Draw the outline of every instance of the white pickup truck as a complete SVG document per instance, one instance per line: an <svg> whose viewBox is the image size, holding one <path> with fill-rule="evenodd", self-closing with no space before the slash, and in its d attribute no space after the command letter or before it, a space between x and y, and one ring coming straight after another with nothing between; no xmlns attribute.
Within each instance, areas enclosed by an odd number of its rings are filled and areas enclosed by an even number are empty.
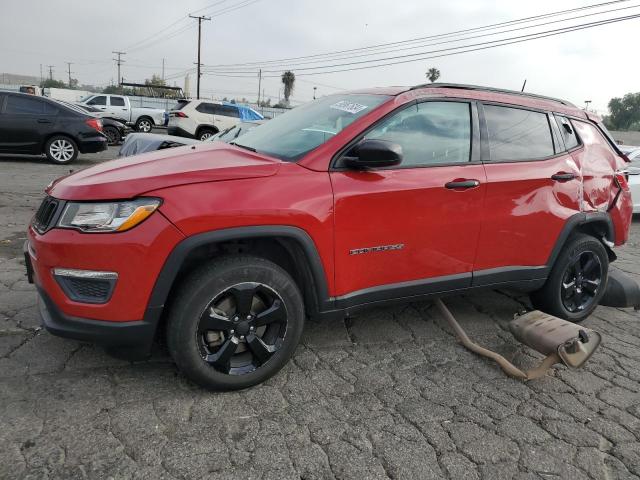
<svg viewBox="0 0 640 480"><path fill-rule="evenodd" d="M90 106L105 112L103 116L122 120L126 123L134 126L137 131L142 132L150 132L153 126L164 126L164 112L166 110L142 107L136 107L132 108L128 97L120 95L98 94L85 97L77 104Z"/></svg>

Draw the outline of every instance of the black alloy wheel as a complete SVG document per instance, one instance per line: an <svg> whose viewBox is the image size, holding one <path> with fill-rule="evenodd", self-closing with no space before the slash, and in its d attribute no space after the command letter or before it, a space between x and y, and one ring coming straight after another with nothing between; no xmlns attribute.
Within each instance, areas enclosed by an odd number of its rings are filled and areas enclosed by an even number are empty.
<svg viewBox="0 0 640 480"><path fill-rule="evenodd" d="M181 371L194 382L209 390L237 390L258 384L276 374L291 358L302 335L306 316L303 296L291 275L280 266L264 258L246 255L233 255L212 260L193 271L183 279L173 295L167 319L167 344L172 357Z"/></svg>
<svg viewBox="0 0 640 480"><path fill-rule="evenodd" d="M535 308L560 318L574 322L579 322L585 319L595 310L604 294L607 285L609 262L609 255L602 242L593 236L583 233L576 233L572 234L557 256L546 282L540 289L530 293L531 302Z"/></svg>
<svg viewBox="0 0 640 480"><path fill-rule="evenodd" d="M591 307L598 293L602 283L603 273L603 269L600 261L597 255L591 251L583 251L572 257L565 270L562 282L561 296L563 305L569 312L574 313L587 310Z"/></svg>
<svg viewBox="0 0 640 480"><path fill-rule="evenodd" d="M111 145L115 145L120 142L121 139L120 134L116 127L110 126L106 126L104 127L103 128L103 132L107 138L108 140L108 144Z"/></svg>
<svg viewBox="0 0 640 480"><path fill-rule="evenodd" d="M234 285L217 294L201 315L197 331L197 339L203 359L218 371L231 375L242 375L253 371L267 363L282 346L287 332L287 312L283 300L274 290L263 284L251 282L247 282Z"/></svg>

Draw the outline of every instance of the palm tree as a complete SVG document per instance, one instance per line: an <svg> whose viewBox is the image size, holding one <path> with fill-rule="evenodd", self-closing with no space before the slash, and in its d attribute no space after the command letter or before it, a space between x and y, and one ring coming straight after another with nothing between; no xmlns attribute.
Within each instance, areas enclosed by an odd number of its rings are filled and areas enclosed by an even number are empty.
<svg viewBox="0 0 640 480"><path fill-rule="evenodd" d="M288 105L289 99L294 90L295 78L295 74L291 71L288 70L283 73L281 79L284 86L284 93L285 101Z"/></svg>
<svg viewBox="0 0 640 480"><path fill-rule="evenodd" d="M439 79L440 75L440 71L436 68L432 67L426 72L426 76L429 81L433 83L434 82Z"/></svg>

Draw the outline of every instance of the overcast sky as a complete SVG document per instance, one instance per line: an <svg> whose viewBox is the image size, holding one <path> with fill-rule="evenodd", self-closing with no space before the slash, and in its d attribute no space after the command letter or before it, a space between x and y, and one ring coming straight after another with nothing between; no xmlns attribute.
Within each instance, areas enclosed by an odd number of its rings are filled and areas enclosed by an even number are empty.
<svg viewBox="0 0 640 480"><path fill-rule="evenodd" d="M160 74L162 59L166 60L166 77L177 76L169 81L183 87L185 70L195 66L197 36L196 21L183 18L191 12L217 15L212 21L203 23L202 62L208 65L263 61L329 52L452 32L597 3L593 0L540 0L533 2L506 0L389 1L385 0L259 0L244 7L223 13L248 0L112 0L108 3L82 0L2 0L0 20L0 72L40 75L40 65L54 65L54 77L66 81L66 62L72 62L73 77L84 83L104 86L117 79L112 50L126 51L123 75L127 81L143 81L154 73ZM565 98L581 106L588 99L593 101L592 106L603 113L610 98L640 89L640 65L635 48L640 37L640 20L636 19L558 36L481 51L366 70L309 76L299 73L292 99L298 103L312 99L314 85L319 95L334 93L337 89L392 85L411 85L425 82L425 71L434 65L443 73L439 81L480 84L519 90L527 78L527 91ZM252 78L234 78L205 75L201 87L206 95L257 98L258 80L252 73L241 73ZM512 36L640 12L640 7L503 35ZM281 86L279 78L264 78L263 85L266 94L277 99ZM601 8L606 9L640 6L640 1L629 1ZM446 44L399 52L405 54L450 47ZM500 38L496 36L470 40L462 43L474 43ZM140 42L161 31L165 31L145 43ZM341 59L326 63L343 63L350 60ZM192 73L191 84L195 93L195 77ZM584 15L598 10L591 10L573 15Z"/></svg>

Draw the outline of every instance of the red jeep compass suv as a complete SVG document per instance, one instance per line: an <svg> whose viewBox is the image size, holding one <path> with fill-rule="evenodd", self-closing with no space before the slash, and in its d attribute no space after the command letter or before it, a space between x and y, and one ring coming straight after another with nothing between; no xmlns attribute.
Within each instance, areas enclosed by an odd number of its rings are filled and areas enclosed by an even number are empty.
<svg viewBox="0 0 640 480"><path fill-rule="evenodd" d="M365 306L437 296L478 288L511 288L529 292L535 307L562 318L580 322L594 310L603 295L614 246L626 242L633 208L624 173L625 161L599 119L567 102L534 95L471 86L435 84L410 88L385 88L328 96L300 107L249 132L233 144L215 143L189 146L110 161L53 182L30 227L25 250L28 272L37 286L43 326L56 335L99 343L120 355L139 356L148 353L155 336L164 334L172 357L185 374L199 384L212 389L235 389L257 384L277 372L291 356L301 335L305 318L348 314Z"/></svg>

